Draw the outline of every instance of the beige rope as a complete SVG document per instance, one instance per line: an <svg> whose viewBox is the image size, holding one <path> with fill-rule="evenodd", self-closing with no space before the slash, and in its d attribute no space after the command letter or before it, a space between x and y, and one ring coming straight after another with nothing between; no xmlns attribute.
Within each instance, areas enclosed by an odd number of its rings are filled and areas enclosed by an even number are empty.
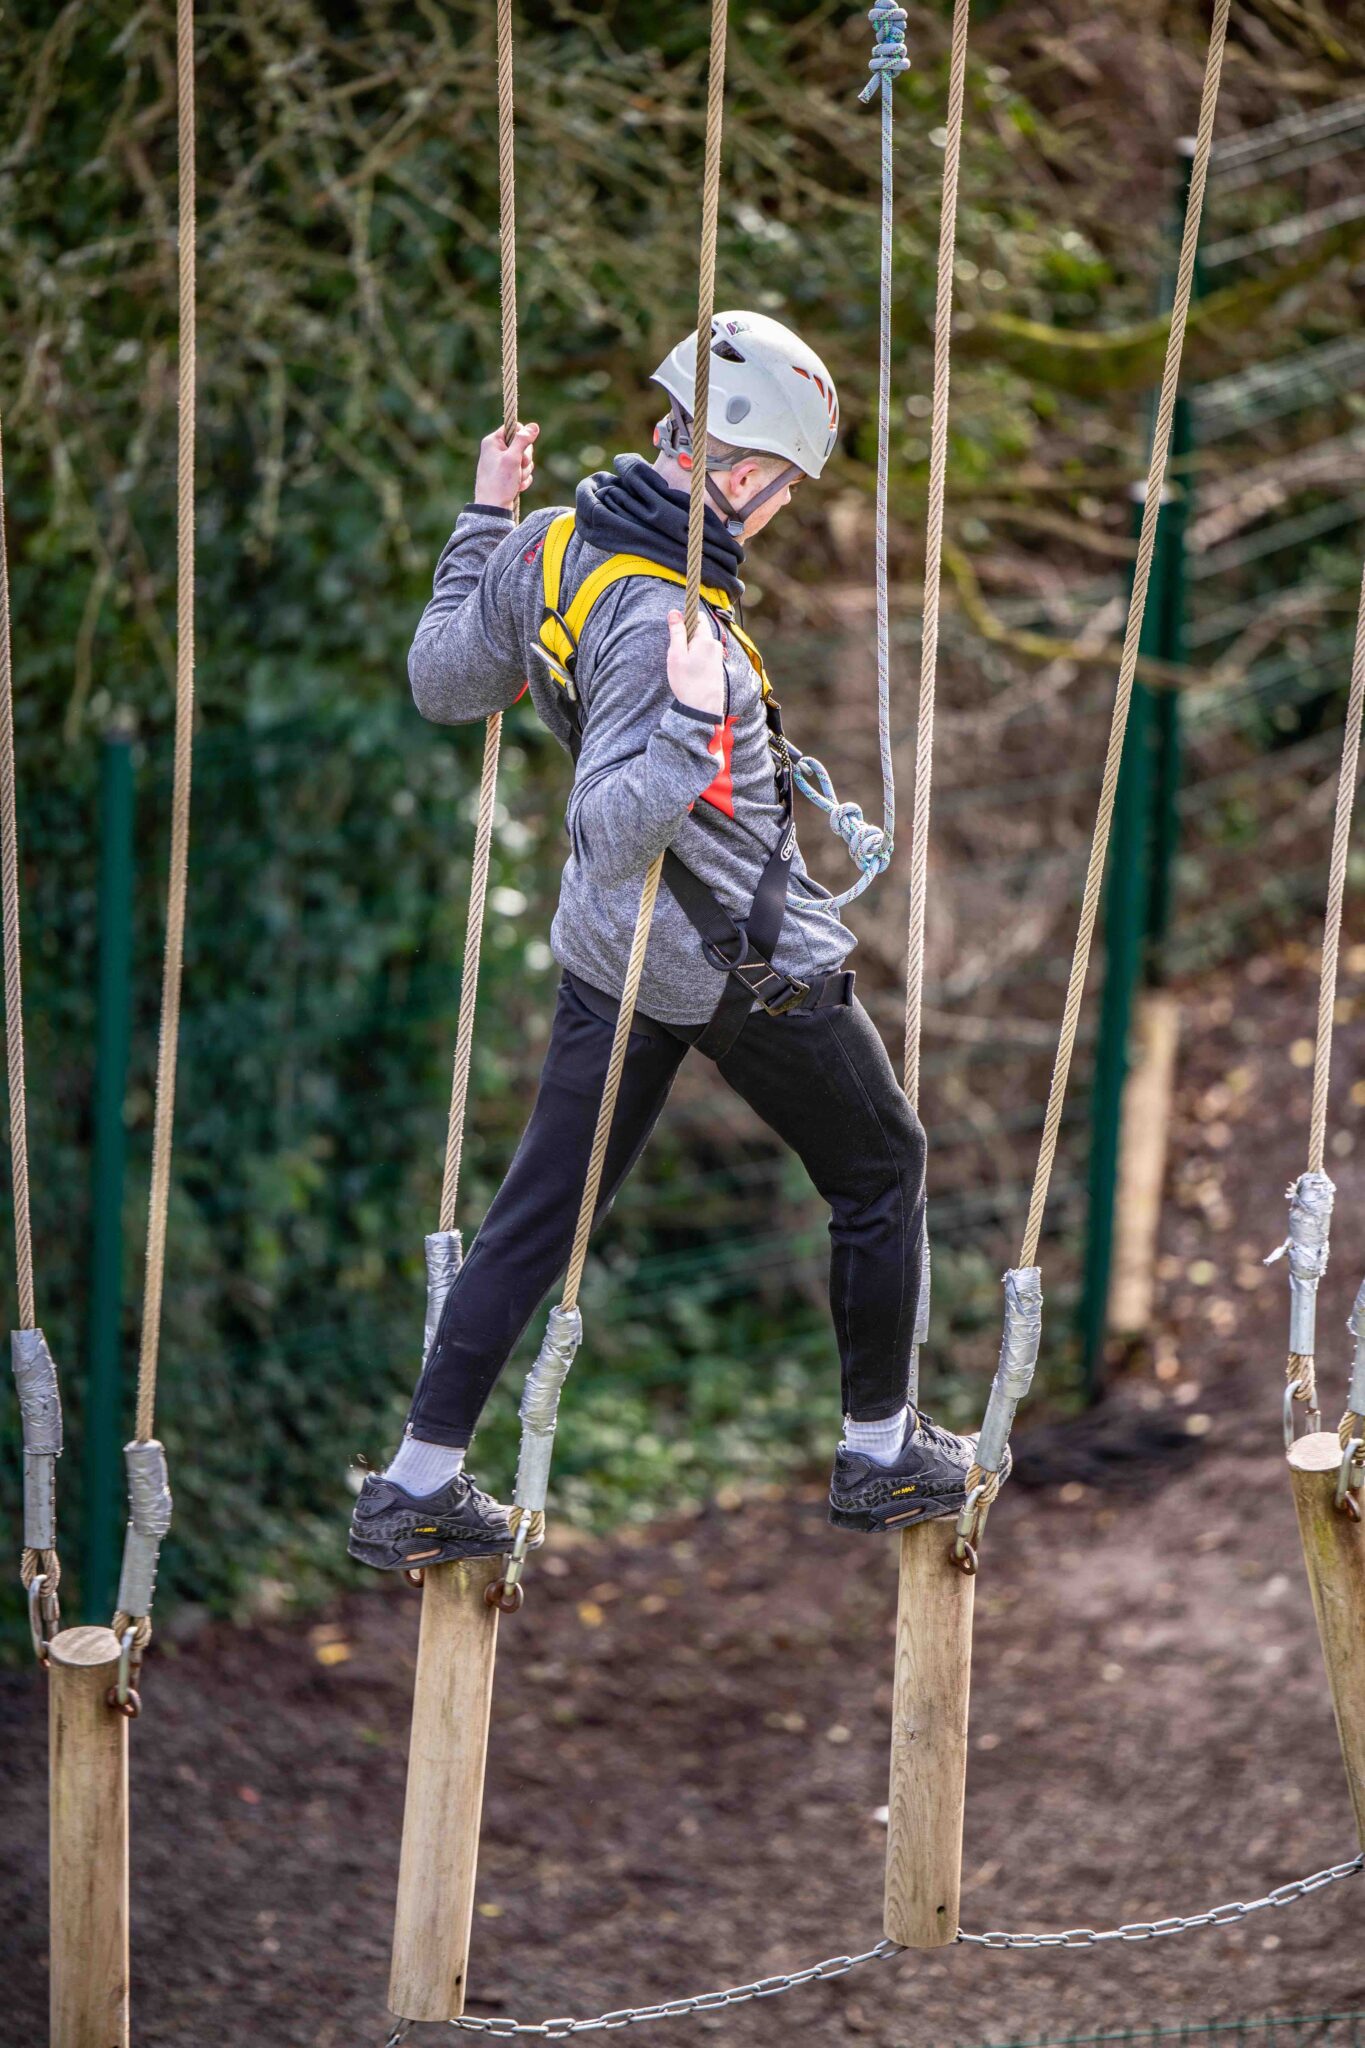
<svg viewBox="0 0 1365 2048"><path fill-rule="evenodd" d="M4 514L3 445L0 441L0 852L2 863L5 1002L19 1325L25 1330L35 1328L36 1314L30 1204L22 998L19 870L12 663L7 550Z"/></svg>
<svg viewBox="0 0 1365 2048"><path fill-rule="evenodd" d="M471 1071L477 993L490 866L502 717L496 712L487 718L467 917L442 1190L438 1228L444 1232L454 1229ZM518 336L517 332L514 53L511 0L497 0L497 30L502 376L504 439L510 442L518 422ZM514 522L519 519L519 500L513 511Z"/></svg>
<svg viewBox="0 0 1365 2048"><path fill-rule="evenodd" d="M174 1106L183 966L190 816L194 697L194 496L196 365L196 224L193 0L177 0L179 355L177 482L177 617L176 696L171 839L156 1089L143 1318L139 1361L135 1437L144 1442L153 1439L172 1158Z"/></svg>
<svg viewBox="0 0 1365 2048"><path fill-rule="evenodd" d="M1365 576L1363 572L1358 611L1336 804L1323 942L1307 1169L1317 1174L1324 1171L1325 1138L1339 950L1349 846L1358 771L1362 716L1365 711Z"/></svg>
<svg viewBox="0 0 1365 2048"><path fill-rule="evenodd" d="M712 0L697 323L697 354L692 413L692 452L684 623L690 641L699 622L710 371L710 340L714 308L728 0ZM585 1263L663 865L662 855L649 869L644 881L562 1299L565 1309L576 1308Z"/></svg>
<svg viewBox="0 0 1365 2048"><path fill-rule="evenodd" d="M1203 86L1194 158L1161 389L1154 430L1138 549L1099 804L1038 1161L1018 1266L1034 1266L1050 1182L1100 897L1125 735L1148 592L1188 315L1231 0L1216 0Z"/></svg>
<svg viewBox="0 0 1365 2048"><path fill-rule="evenodd" d="M918 1106L920 1074L930 813L942 559L947 469L954 258L963 128L970 0L955 0L950 60L947 128L939 230L930 463L918 715L912 824L911 871L905 1015L904 1088L912 1107Z"/></svg>
<svg viewBox="0 0 1365 2048"><path fill-rule="evenodd" d="M19 862L12 660L7 547L4 506L3 441L0 432L0 888L3 894L3 938L6 1030L19 1327L28 1331L37 1326L30 1204L22 998ZM46 1575L49 1593L55 1593L60 1580L60 1562L55 1550L21 1550L20 1580L28 1588L40 1573Z"/></svg>

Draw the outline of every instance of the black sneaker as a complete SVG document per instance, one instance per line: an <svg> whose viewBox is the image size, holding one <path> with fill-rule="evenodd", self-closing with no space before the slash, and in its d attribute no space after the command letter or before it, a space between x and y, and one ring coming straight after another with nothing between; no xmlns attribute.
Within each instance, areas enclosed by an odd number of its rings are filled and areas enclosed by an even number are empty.
<svg viewBox="0 0 1365 2048"><path fill-rule="evenodd" d="M373 1473L367 1476L354 1506L348 1545L349 1556L382 1571L415 1569L461 1559L497 1556L509 1552L513 1539L508 1510L478 1488L464 1472L459 1472L445 1485L430 1495L412 1495L394 1481Z"/></svg>
<svg viewBox="0 0 1365 2048"><path fill-rule="evenodd" d="M913 1409L899 1450L890 1462L878 1462L841 1444L836 1454L829 1495L829 1521L836 1526L871 1534L934 1519L957 1517L966 1501L966 1476L975 1459L978 1436L956 1434L939 1426L921 1412ZM1007 1449L1001 1477L1008 1478L1012 1460Z"/></svg>

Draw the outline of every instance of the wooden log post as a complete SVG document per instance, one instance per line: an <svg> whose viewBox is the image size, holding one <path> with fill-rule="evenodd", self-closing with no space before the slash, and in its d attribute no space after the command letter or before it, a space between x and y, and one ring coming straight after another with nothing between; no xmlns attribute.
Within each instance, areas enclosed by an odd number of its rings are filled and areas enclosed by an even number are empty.
<svg viewBox="0 0 1365 2048"><path fill-rule="evenodd" d="M1179 1037L1179 1010L1176 998L1166 989L1151 989L1140 995L1135 1006L1129 1070L1123 1091L1116 1191L1114 1197L1114 1247L1107 1316L1108 1331L1120 1337L1144 1336L1152 1326L1155 1289L1155 1269Z"/></svg>
<svg viewBox="0 0 1365 2048"><path fill-rule="evenodd" d="M1359 1838L1365 1848L1365 1525L1334 1505L1342 1451L1335 1432L1316 1432L1297 1439L1288 1453L1288 1463L1310 1588Z"/></svg>
<svg viewBox="0 0 1365 2048"><path fill-rule="evenodd" d="M59 1633L49 1644L50 1812L50 2048L129 2048L129 1925L128 1720L107 1702L118 1676L119 1642L111 1630L83 1625Z"/></svg>
<svg viewBox="0 0 1365 2048"><path fill-rule="evenodd" d="M418 2022L445 2022L462 2014L464 2008L499 1612L486 1603L485 1590L502 1576L506 1560L491 1558L437 1566L425 1574L389 1996L390 2009L397 2017Z"/></svg>
<svg viewBox="0 0 1365 2048"><path fill-rule="evenodd" d="M950 1562L953 1522L933 1520L902 1532L895 1658L884 1929L887 1938L906 1947L929 1948L952 1943L958 1934L975 1580Z"/></svg>

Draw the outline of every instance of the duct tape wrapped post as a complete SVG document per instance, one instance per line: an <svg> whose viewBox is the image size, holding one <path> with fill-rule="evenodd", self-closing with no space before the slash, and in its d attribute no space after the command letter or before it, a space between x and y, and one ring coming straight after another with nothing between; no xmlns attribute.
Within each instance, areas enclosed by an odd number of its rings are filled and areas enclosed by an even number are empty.
<svg viewBox="0 0 1365 2048"><path fill-rule="evenodd" d="M114 1633L123 1639L131 1628L135 1636L134 1658L150 1638L150 1623L161 1544L171 1525L173 1507L164 1447L158 1440L153 1439L129 1442L125 1448L129 1509L118 1595L118 1609L113 1622Z"/></svg>
<svg viewBox="0 0 1365 2048"><path fill-rule="evenodd" d="M1043 1297L1039 1267L1011 1268L1004 1276L1005 1311L999 1360L977 1445L976 1461L968 1475L967 1499L958 1522L953 1549L953 1560L969 1572L976 1569L976 1549L989 1507L997 1495L1015 1413L1031 1387L1037 1363L1041 1339Z"/></svg>
<svg viewBox="0 0 1365 2048"><path fill-rule="evenodd" d="M423 1363L429 1357L449 1293L461 1269L463 1255L461 1233L456 1229L435 1231L426 1235L424 1243L427 1274L427 1303L423 1345Z"/></svg>
<svg viewBox="0 0 1365 2048"><path fill-rule="evenodd" d="M40 1661L46 1661L46 1646L59 1627L60 1615L57 1594L59 1572L56 1560L56 1464L63 1447L62 1413L56 1368L42 1330L31 1329L11 1332L12 1366L20 1411L24 1454L24 1555L21 1572L29 1597L34 1649Z"/></svg>
<svg viewBox="0 0 1365 2048"><path fill-rule="evenodd" d="M1286 1448L1292 1445L1296 1434L1294 1404L1301 1403L1307 1412L1309 1434L1320 1428L1315 1375L1317 1291L1328 1264L1330 1229L1336 1186L1323 1171L1307 1171L1288 1189L1289 1213L1288 1237L1265 1261L1268 1266L1287 1254L1290 1283L1290 1324L1284 1400L1284 1425Z"/></svg>
<svg viewBox="0 0 1365 2048"><path fill-rule="evenodd" d="M503 1578L489 1590L488 1600L506 1612L516 1612L522 1603L521 1577L528 1548L543 1539L546 1504L561 1390L581 1343L583 1331L581 1311L560 1304L550 1310L544 1339L525 1383L520 1407L521 1435L513 1509L514 1543Z"/></svg>

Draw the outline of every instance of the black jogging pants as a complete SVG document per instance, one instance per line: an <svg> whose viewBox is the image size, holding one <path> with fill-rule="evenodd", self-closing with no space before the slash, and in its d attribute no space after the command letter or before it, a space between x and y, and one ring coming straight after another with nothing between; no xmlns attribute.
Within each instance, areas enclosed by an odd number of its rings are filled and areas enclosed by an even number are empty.
<svg viewBox="0 0 1365 2048"><path fill-rule="evenodd" d="M716 1070L800 1158L830 1210L832 1312L840 1360L843 1412L868 1421L893 1416L905 1402L916 1312L924 1221L925 1138L874 1027L858 1002L774 1018L755 1010ZM567 1265L613 1034L613 1001L564 976L537 1098L519 1148L451 1290L409 1413L410 1434L449 1447L468 1445L488 1395L532 1315ZM601 1220L642 1151L696 1031L643 1020L631 1034L595 1221Z"/></svg>

